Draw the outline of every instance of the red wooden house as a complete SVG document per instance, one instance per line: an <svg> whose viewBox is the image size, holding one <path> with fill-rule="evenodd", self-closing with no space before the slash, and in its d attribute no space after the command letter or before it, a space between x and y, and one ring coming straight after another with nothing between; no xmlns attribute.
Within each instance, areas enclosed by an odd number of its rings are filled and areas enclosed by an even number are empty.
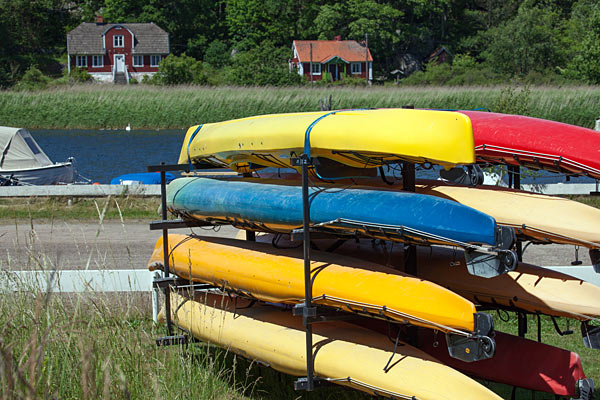
<svg viewBox="0 0 600 400"><path fill-rule="evenodd" d="M355 77L366 79L368 72L368 79L372 81L372 65L373 59L369 50L365 45L353 40L342 40L338 36L333 40L294 40L292 45L293 57L291 61L291 67L296 68L297 72L308 80L311 80L311 63L312 65L312 81L321 80L325 78L331 81L341 80L345 77Z"/></svg>
<svg viewBox="0 0 600 400"><path fill-rule="evenodd" d="M154 23L134 23L112 24L104 23L102 17L98 16L96 23L83 23L67 34L68 69L79 68L85 69L96 79L102 81L127 83L131 77L140 80L146 75L152 75L157 72L160 61L169 54L169 35Z"/></svg>

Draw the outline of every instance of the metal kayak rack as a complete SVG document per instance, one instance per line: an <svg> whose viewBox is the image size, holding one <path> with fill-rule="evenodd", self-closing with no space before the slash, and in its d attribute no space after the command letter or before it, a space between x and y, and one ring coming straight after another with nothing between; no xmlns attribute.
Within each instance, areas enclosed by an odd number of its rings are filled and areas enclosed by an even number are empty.
<svg viewBox="0 0 600 400"><path fill-rule="evenodd" d="M318 305L314 302L312 294L311 259L311 233L323 234L329 237L341 236L332 226L335 222L356 227L357 221L348 221L340 218L329 224L325 224L325 229L310 224L309 179L309 168L313 165L309 155L303 154L291 160L293 166L300 166L302 173L302 191L303 223L302 228L294 232L297 240L303 240L304 280L305 295L304 302L297 305L292 309L293 315L301 317L306 334L306 376L298 379L294 386L296 390L312 391L317 387L331 384L331 380L315 376L312 334L312 324L356 318L358 314L346 312L336 308ZM180 171L191 172L192 168L202 170L215 169L215 165L206 163L167 165L163 163L159 165L148 166L148 172L159 172L161 176L161 220L150 222L150 230L163 230L163 276L154 280L153 286L165 292L166 336L156 338L157 346L176 345L185 345L191 340L188 332L176 336L171 318L171 308L170 295L171 291L183 287L199 290L216 288L208 284L197 284L170 274L168 231L172 229L223 225L227 224L246 230L246 240L255 241L255 231L265 231L259 224L240 221L235 219L219 220L168 219L166 195L166 171ZM493 323L487 314L476 313L477 327L475 334L462 333L449 335L449 352L453 357L469 361L491 357L495 350L495 343L486 335L493 331ZM406 246L405 272L416 275L416 246L423 243L418 240L408 240ZM413 163L403 162L404 187L409 191L415 191L415 169ZM367 227L366 232L382 232L381 227ZM386 227L383 238L389 240L390 227ZM422 234L401 228L403 233ZM365 228L365 223L360 223L361 227Z"/></svg>
<svg viewBox="0 0 600 400"><path fill-rule="evenodd" d="M152 165L147 167L147 172L159 172L161 180L161 221L150 221L150 230L162 230L163 236L163 273L162 277L153 279L153 287L164 291L166 330L166 336L160 337L156 339L156 346L179 345L186 345L189 341L189 335L175 335L171 315L171 302L170 295L171 291L182 286L190 286L191 282L170 274L168 233L169 229L209 226L213 226L213 224L205 222L179 219L169 221L168 216L166 196L166 172L173 171L184 171L189 173L192 168L191 164L168 164L162 163L159 165ZM209 164L199 163L192 166L197 169L214 169L215 167ZM200 284L192 286L202 289L212 288L211 285Z"/></svg>

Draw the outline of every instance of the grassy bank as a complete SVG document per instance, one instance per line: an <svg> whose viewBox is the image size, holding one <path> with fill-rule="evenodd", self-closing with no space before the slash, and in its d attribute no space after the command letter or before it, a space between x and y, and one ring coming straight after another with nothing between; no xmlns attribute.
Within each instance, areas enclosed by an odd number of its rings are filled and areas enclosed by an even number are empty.
<svg viewBox="0 0 600 400"><path fill-rule="evenodd" d="M167 398L188 399L298 399L303 395L293 391L293 378L202 343L195 343L186 348L173 347L157 348L154 344L154 338L164 335L164 327L154 325L149 318L149 294L112 296L89 293L77 296L50 295L32 290L8 295L0 292L0 399L34 398L123 399ZM579 352L587 375L598 381L600 377L598 352L583 348L579 334L560 338L554 331L548 318L543 318L542 335L544 342ZM367 395L335 386L318 390L310 395L311 399L370 399ZM512 313L506 323L495 315L496 324L504 331L515 332L516 319ZM482 382L504 398L510 398L511 386ZM532 399L530 392L522 389L517 391L516 400ZM534 323L530 320L528 337L533 338L536 331ZM554 399L549 394L537 393L535 399ZM552 360L537 360L544 363Z"/></svg>
<svg viewBox="0 0 600 400"><path fill-rule="evenodd" d="M157 197L114 197L100 198L38 197L34 198L8 198L0 199L0 220L27 220L31 219L38 220L97 220L101 217L105 220L115 219L134 220L140 219L147 220L158 219L158 208L161 200Z"/></svg>
<svg viewBox="0 0 600 400"><path fill-rule="evenodd" d="M36 92L1 92L0 97L0 117L3 125L33 128L57 128L121 129L130 124L134 129L185 128L195 124L225 120L260 114L319 110L319 102L326 97L332 96L332 109L413 106L420 108L448 108L469 109L481 107L493 108L503 94L501 87L381 87L359 88L259 88L157 87L142 85L123 87L104 85L87 85ZM600 108L600 87L532 87L529 97L529 115L592 128Z"/></svg>

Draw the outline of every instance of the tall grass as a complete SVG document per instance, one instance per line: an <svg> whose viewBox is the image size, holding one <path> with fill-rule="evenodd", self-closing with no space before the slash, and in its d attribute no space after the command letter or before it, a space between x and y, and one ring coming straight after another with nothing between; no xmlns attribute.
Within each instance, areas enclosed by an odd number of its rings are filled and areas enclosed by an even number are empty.
<svg viewBox="0 0 600 400"><path fill-rule="evenodd" d="M469 109L481 107L493 108L502 94L503 87L406 87L324 88L218 87L214 88L189 86L171 87L157 87L142 85L127 87L118 87L106 85L86 85L35 92L1 92L0 97L0 120L2 125L64 129L80 128L99 129L123 128L129 124L135 129L148 128L152 129L185 128L200 123L212 122L263 114L318 110L320 100L331 95L333 109L350 108L397 107L411 105L418 108ZM529 115L592 128L600 106L600 87L535 87L530 89Z"/></svg>
<svg viewBox="0 0 600 400"><path fill-rule="evenodd" d="M155 347L154 339L165 334L164 327L154 325L150 318L150 293L127 294L86 292L78 294L57 294L45 292L30 282L13 282L19 290L15 292L0 283L0 399L111 399L297 399L304 395L293 390L294 377L286 376L247 360L241 359L225 349L217 349L203 343L193 343L186 347ZM542 333L544 342L579 352L588 376L600 381L599 352L583 348L580 335L561 337L554 333L549 318L542 319ZM364 399L371 398L364 394L335 386L311 393L311 399ZM52 254L34 254L34 248L30 242L28 250L36 261L36 269L61 268L45 261L55 258ZM516 320L512 315L504 322L495 316L497 329L515 334ZM510 399L510 386L492 384L491 389ZM517 400L531 399L531 393L521 389L517 394ZM534 322L530 319L528 338L533 338L535 334ZM18 265L2 265L6 270L21 269ZM536 394L537 399L549 399L553 396ZM31 238L37 236L31 220ZM0 271L0 281L4 280L5 271ZM107 202L100 206L106 212Z"/></svg>
<svg viewBox="0 0 600 400"><path fill-rule="evenodd" d="M185 399L244 398L244 389L251 390L252 382L235 382L233 369L224 352L218 352L205 346L157 348L153 339L162 334L149 318L148 300L127 296L103 296L91 293L70 297L31 290L13 294L3 293L0 305L0 399L27 399L42 398L79 399L180 398Z"/></svg>
<svg viewBox="0 0 600 400"><path fill-rule="evenodd" d="M30 219L37 220L94 220L99 218L98 209L104 210L103 220L123 219L128 220L149 220L156 219L158 215L157 211L161 200L157 197L144 197L126 196L114 198L109 197L103 198L83 198L63 196L61 197L2 198L0 200L0 220L26 220Z"/></svg>

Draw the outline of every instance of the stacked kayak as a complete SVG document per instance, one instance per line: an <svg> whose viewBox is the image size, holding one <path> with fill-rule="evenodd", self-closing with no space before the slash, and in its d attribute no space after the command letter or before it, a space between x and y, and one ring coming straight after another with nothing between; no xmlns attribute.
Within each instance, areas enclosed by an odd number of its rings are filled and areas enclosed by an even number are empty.
<svg viewBox="0 0 600 400"><path fill-rule="evenodd" d="M447 169L484 160L509 163L509 159L482 154L477 140L495 129L500 132L504 120L514 142L518 125L510 118L485 125L486 113L421 110L378 109L268 115L194 126L187 131L178 162L195 166L206 163L231 169L245 175L233 179L179 178L168 184L165 201L168 211L188 225L232 225L242 230L258 232L255 241L169 233L157 242L148 269L169 271L190 284L208 284L213 289L172 291L169 320L195 337L265 363L282 372L298 376L309 374L379 396L410 399L499 398L464 374L557 395L592 399L593 382L586 378L577 354L494 331L492 316L484 311L498 309L581 320L588 347L598 347L598 330L589 323L600 320L600 287L576 278L517 261L517 241L586 246L594 263L600 264L600 211L565 199L482 186L470 187L435 181L418 181L413 193L379 178L382 166L397 165L405 174L411 163L440 165ZM308 162L311 182L305 202L299 173L265 177L262 170L268 167L304 169ZM595 164L560 153L560 170L591 174ZM551 169L551 164L519 157L519 163ZM310 228L310 248L300 249L306 222ZM315 307L313 316L302 306L308 296ZM523 353L536 354L532 364L524 365ZM545 357L557 360L553 367L543 367ZM315 348L306 347L305 338L311 335ZM352 317L352 323L330 321ZM322 180L322 172L337 178ZM572 165L585 165L576 172Z"/></svg>
<svg viewBox="0 0 600 400"><path fill-rule="evenodd" d="M494 218L499 226L513 228L518 240L541 244L565 244L589 248L590 257L595 267L600 261L598 254L600 247L600 209L562 197L544 195L496 186L483 185L473 186L456 185L441 181L427 180L418 180L416 184L416 193L429 195L457 202L477 210ZM381 179L367 178L354 178L354 188L366 190L391 191L400 191L404 188L401 182L384 183ZM274 174L267 174L268 179L247 178L243 181L299 186L300 182L298 174L285 174L274 180ZM329 188L343 188L350 184L351 180L345 180L336 184L321 182L319 186Z"/></svg>
<svg viewBox="0 0 600 400"><path fill-rule="evenodd" d="M397 399L449 399L465 399L480 400L501 398L487 388L418 349L405 343L392 343L387 336L344 322L331 322L315 325L313 337L317 352L314 362L314 373L331 382L363 391L369 394ZM231 350L248 358L266 363L272 368L290 375L301 376L306 374L304 339L305 332L300 319L269 305L250 305L248 301L237 299L233 301L228 297L209 295L187 298L173 293L172 298L172 317L176 324L190 332L197 338ZM390 366L384 369L391 358Z"/></svg>
<svg viewBox="0 0 600 400"><path fill-rule="evenodd" d="M515 241L512 230L500 230L493 218L474 209L446 199L414 193L354 189L326 191L313 189L310 193L310 223L321 230L351 237L360 234L369 236L418 244L442 244L462 247L471 273L483 276L492 276L514 269L517 258L508 248ZM167 207L175 215L199 220L232 224L242 228L248 227L254 230L289 233L302 227L303 219L301 187L238 181L229 182L203 178L183 178L174 181L169 185L167 193Z"/></svg>
<svg viewBox="0 0 600 400"><path fill-rule="evenodd" d="M459 114L467 116L472 123L475 143L476 155L479 161L486 162L525 166L534 169L541 169L556 172L563 172L600 178L600 133L590 129L557 122L517 115L509 115L496 113L472 111L460 111Z"/></svg>
<svg viewBox="0 0 600 400"><path fill-rule="evenodd" d="M290 159L307 151L311 157L320 157L352 167L363 169L399 160L418 162L432 162L449 167L459 164L475 162L473 135L470 119L463 114L430 110L378 109L374 110L342 110L331 112L314 112L257 116L236 120L193 126L187 131L179 158L180 163L205 161L220 166L226 166L238 172L246 172L267 167L290 168Z"/></svg>
<svg viewBox="0 0 600 400"><path fill-rule="evenodd" d="M475 305L453 292L435 284L378 264L323 252L314 252L311 256L312 294L314 303L393 320L424 326L446 332L474 332L478 330ZM205 238L171 234L169 238L171 271L184 279L211 284L267 302L290 304L299 304L304 298L304 275L302 253L299 249L273 249L268 244L241 241L235 239ZM150 261L151 269L162 269L163 251L163 241L159 240Z"/></svg>

